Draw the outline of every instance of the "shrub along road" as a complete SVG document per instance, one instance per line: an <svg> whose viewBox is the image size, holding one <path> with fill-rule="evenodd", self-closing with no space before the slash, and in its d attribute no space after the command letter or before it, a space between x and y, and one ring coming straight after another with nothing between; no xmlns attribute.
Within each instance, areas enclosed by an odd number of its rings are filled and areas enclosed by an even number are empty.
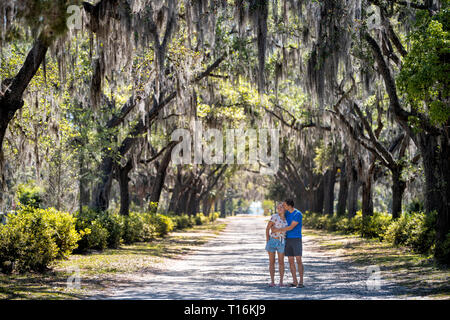
<svg viewBox="0 0 450 320"><path fill-rule="evenodd" d="M305 287L301 289L291 288L268 288L268 259L264 248L267 217L257 217L240 216L228 218L228 226L221 234L182 259L166 265L164 270L139 274L122 286L109 289L105 294L91 297L97 299L385 299L426 298L430 297L414 288L402 285L393 275L392 265L379 264L380 272L380 287L376 289L376 283L369 281L375 285L375 290L369 290L367 286L370 275L368 266L375 262L364 255L354 256L349 252L355 249L357 237L333 235L329 233L305 230L304 235L304 245ZM444 284L444 288L440 288L439 298L448 297L448 272L440 272L438 284ZM289 283L291 278L286 257L285 262L286 271L285 284ZM389 254L390 250L386 247L385 254ZM376 279L377 275L372 275L372 279ZM360 261L353 261L358 257ZM278 273L275 280L278 282Z"/></svg>

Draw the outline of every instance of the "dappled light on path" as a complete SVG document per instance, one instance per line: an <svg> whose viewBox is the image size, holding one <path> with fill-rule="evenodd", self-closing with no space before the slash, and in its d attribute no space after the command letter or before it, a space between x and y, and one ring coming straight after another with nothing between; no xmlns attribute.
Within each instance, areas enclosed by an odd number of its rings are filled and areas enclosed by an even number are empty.
<svg viewBox="0 0 450 320"><path fill-rule="evenodd" d="M381 290L368 290L366 283L368 276L366 269L355 267L336 256L336 252L319 250L312 237L304 236L304 265L305 269L304 288L269 288L268 258L265 250L265 229L267 217L238 216L229 218L228 226L220 235L189 255L168 265L166 270L146 274L113 291L110 295L95 298L120 299L265 299L385 299L399 298L406 293L403 288L385 282L381 279ZM291 278L287 258L285 262L286 275L285 284L291 283ZM278 266L275 280L278 284Z"/></svg>

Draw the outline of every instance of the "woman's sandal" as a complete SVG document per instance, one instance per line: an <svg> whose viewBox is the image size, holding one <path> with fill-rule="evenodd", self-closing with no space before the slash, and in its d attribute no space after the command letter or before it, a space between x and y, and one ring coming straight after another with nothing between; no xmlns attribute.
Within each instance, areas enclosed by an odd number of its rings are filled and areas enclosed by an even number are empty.
<svg viewBox="0 0 450 320"><path fill-rule="evenodd" d="M287 286L292 287L297 287L297 284L291 283Z"/></svg>
<svg viewBox="0 0 450 320"><path fill-rule="evenodd" d="M275 287L275 284L273 283L271 283L267 286L270 287Z"/></svg>
<svg viewBox="0 0 450 320"><path fill-rule="evenodd" d="M304 288L304 285L303 284L299 284L295 287L300 288Z"/></svg>

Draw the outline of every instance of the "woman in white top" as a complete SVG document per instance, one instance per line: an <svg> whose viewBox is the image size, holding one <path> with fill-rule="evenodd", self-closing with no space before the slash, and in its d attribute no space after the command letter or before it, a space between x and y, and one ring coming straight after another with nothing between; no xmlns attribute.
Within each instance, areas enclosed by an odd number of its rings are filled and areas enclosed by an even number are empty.
<svg viewBox="0 0 450 320"><path fill-rule="evenodd" d="M284 254L286 232L273 233L271 231L272 227L278 229L282 228L287 227L287 223L285 217L285 212L284 208L282 204L277 204L277 213L271 216L271 218L266 228L266 250L269 255L269 268L271 280L270 287L274 287L275 285L274 281L275 267L275 251L278 255L278 259L280 278L279 286L282 287L283 285L284 271Z"/></svg>

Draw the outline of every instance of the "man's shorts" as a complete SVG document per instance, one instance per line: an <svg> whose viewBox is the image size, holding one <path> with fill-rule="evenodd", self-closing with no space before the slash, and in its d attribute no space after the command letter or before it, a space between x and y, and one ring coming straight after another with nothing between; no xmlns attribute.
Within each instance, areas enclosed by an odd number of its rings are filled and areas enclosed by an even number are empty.
<svg viewBox="0 0 450 320"><path fill-rule="evenodd" d="M266 251L271 252L275 252L284 253L285 249L285 242L283 242L279 239L270 238L266 245Z"/></svg>
<svg viewBox="0 0 450 320"><path fill-rule="evenodd" d="M286 240L285 251L285 255L288 256L302 256L302 238L287 238Z"/></svg>

